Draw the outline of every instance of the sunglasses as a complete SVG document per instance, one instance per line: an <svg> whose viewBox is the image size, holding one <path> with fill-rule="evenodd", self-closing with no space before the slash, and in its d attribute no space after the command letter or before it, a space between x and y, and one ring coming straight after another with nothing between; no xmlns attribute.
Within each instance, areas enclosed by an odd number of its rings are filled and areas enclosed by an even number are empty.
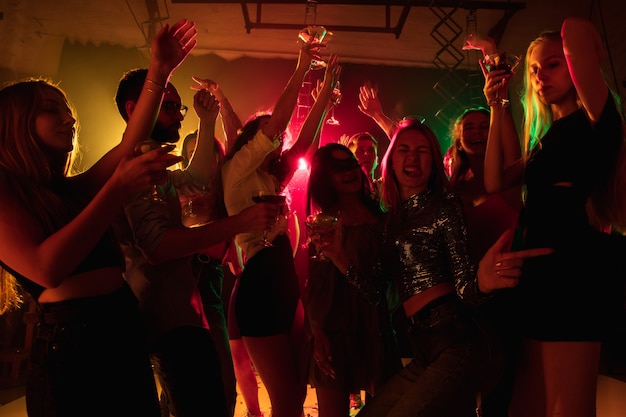
<svg viewBox="0 0 626 417"><path fill-rule="evenodd" d="M357 159L353 157L343 159L331 158L331 167L334 171L339 172L350 171L354 169L360 168L360 165Z"/></svg>

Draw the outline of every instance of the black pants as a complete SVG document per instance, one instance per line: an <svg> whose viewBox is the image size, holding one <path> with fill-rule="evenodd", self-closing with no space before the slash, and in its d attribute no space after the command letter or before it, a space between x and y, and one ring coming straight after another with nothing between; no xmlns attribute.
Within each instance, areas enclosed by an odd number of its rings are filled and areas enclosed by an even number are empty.
<svg viewBox="0 0 626 417"><path fill-rule="evenodd" d="M204 416L231 417L226 402L219 358L209 330L204 328L188 326L175 329L159 339L153 346L151 356L154 369L166 394L169 401L172 413L177 417L191 417Z"/></svg>

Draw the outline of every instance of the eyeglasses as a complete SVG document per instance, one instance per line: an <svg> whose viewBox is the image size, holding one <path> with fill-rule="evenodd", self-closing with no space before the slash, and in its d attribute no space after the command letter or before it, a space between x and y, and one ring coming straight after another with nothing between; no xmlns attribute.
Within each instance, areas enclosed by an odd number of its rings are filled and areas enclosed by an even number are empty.
<svg viewBox="0 0 626 417"><path fill-rule="evenodd" d="M186 115L188 108L187 106L183 105L180 103L173 101L165 101L162 103L162 107L169 115L174 115L178 112L184 118Z"/></svg>

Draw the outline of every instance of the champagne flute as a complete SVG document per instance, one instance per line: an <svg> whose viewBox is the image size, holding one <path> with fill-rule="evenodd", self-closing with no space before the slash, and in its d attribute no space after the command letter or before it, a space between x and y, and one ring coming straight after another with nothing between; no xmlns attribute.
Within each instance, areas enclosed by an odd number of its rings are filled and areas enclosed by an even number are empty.
<svg viewBox="0 0 626 417"><path fill-rule="evenodd" d="M328 31L324 26L315 25L311 25L302 29L299 33L299 39L305 42L311 41L313 45L314 44L324 44L325 46L324 40L329 41L333 34L333 33ZM310 67L312 70L325 68L327 64L322 60L312 60Z"/></svg>
<svg viewBox="0 0 626 417"><path fill-rule="evenodd" d="M319 235L320 242L329 242L334 235L336 225L338 218L334 216L322 213L308 215L305 222L309 235L309 239L314 235ZM310 256L312 260L323 262L327 262L330 260L319 250L316 255Z"/></svg>
<svg viewBox="0 0 626 417"><path fill-rule="evenodd" d="M252 199L255 203L266 202L274 204L281 205L281 213L282 211L282 205L284 205L286 200L286 195L281 193L276 193L263 190L260 190ZM263 239L257 244L266 247L271 247L275 246L267 239L267 228L263 232Z"/></svg>
<svg viewBox="0 0 626 417"><path fill-rule="evenodd" d="M144 154L160 147L168 145L151 140L146 140L138 143L135 147L135 154L138 155ZM143 200L159 203L165 203L165 200L162 195L157 185L153 185L150 193L142 197Z"/></svg>

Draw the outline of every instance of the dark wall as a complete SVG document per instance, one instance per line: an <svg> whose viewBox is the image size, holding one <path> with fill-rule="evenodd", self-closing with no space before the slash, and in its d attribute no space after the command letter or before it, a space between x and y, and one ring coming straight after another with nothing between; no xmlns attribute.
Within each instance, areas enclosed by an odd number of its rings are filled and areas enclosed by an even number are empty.
<svg viewBox="0 0 626 417"><path fill-rule="evenodd" d="M335 111L335 116L340 122L340 126L324 125L322 142L336 141L343 133L347 135L361 131L369 131L380 138L383 134L376 124L357 109L359 87L368 80L378 86L381 102L386 113L393 118L415 115L425 118L427 123L437 134L444 149L448 144L448 134L451 121L467 106L485 103L482 97L482 74L478 79L474 73L403 67L342 64L341 84L342 99ZM124 71L137 67L146 67L149 63L146 53L138 50L109 46L82 45L65 43L57 78L78 109L81 126L80 142L84 145L84 166L89 166L120 139L124 124L116 109L113 99L118 81ZM177 88L184 102L191 108L193 103L192 75L217 81L243 121L256 112L271 109L293 71L297 60L245 58L227 61L215 55L199 57L190 56L175 72L171 80ZM181 136L197 128L198 119L191 110L183 124ZM323 75L323 70L310 72L306 79L313 83Z"/></svg>

